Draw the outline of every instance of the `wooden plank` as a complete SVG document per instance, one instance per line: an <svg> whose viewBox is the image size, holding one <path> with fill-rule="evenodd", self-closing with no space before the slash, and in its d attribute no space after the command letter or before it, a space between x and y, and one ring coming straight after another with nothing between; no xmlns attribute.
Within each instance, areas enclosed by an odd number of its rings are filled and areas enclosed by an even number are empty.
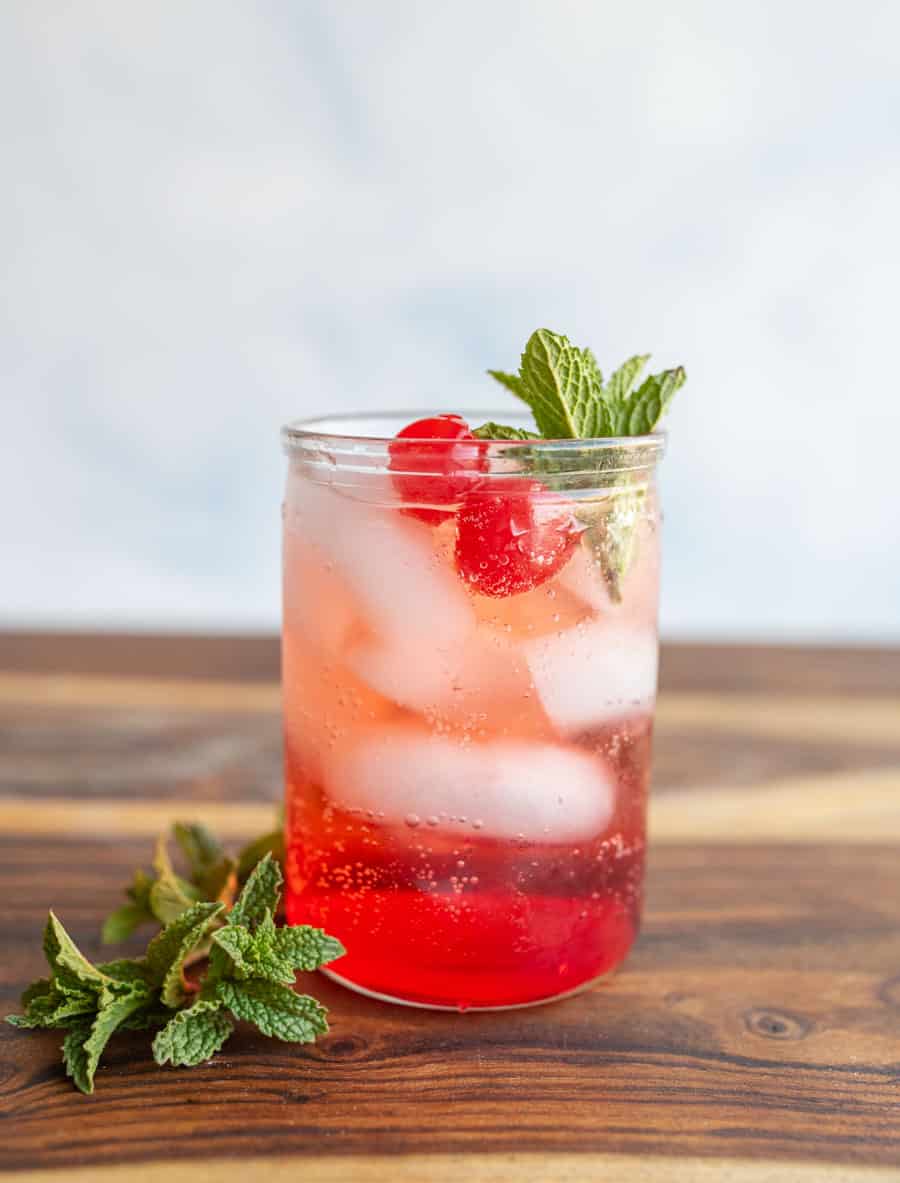
<svg viewBox="0 0 900 1183"><path fill-rule="evenodd" d="M223 1155L240 1160L242 1171L314 1182L570 1180L774 1183L900 1178L900 858L900 667L893 653L717 648L667 647L665 683L658 716L647 911L641 940L623 970L577 998L535 1010L465 1016L415 1012L360 998L323 979L312 984L332 1010L333 1032L314 1048L272 1044L243 1028L217 1061L190 1071L157 1070L138 1034L117 1038L91 1100L72 1092L58 1068L59 1035L0 1031L0 1167L34 1179L165 1180L220 1178ZM0 809L0 999L8 1011L25 982L43 971L38 933L52 903L89 955L98 955L97 927L133 866L148 863L149 839L175 815L203 817L234 842L269 826L281 783L279 697L270 657L209 637L206 655L187 637L152 660L112 639L89 638L60 665L56 637L4 649L0 641Z"/></svg>
<svg viewBox="0 0 900 1183"><path fill-rule="evenodd" d="M98 1167L172 1157L195 1163L222 1156L353 1155L353 1166L378 1155L504 1155L527 1152L549 1173L557 1155L624 1156L621 1178L639 1178L644 1156L835 1163L900 1166L897 1053L900 1018L900 868L894 845L858 847L672 846L653 851L644 932L626 968L583 995L552 1006L493 1014L443 1014L392 1007L357 996L321 978L309 984L331 1009L332 1032L315 1046L280 1045L243 1028L216 1061L192 1070L159 1070L151 1063L144 1035L117 1037L90 1101L64 1084L58 1062L59 1034L1 1030L0 1165L8 1169ZM0 968L0 993L8 1009L26 980L40 971L39 928L46 905L52 901L87 954L97 955L97 923L129 868L146 855L145 844L119 840L24 839L0 838L0 945L10 952Z"/></svg>
<svg viewBox="0 0 900 1183"><path fill-rule="evenodd" d="M104 633L0 631L0 669L12 671L76 673L208 680L276 681L279 675L279 643L274 635L213 636ZM661 686L668 690L701 690L722 693L794 693L896 694L900 681L900 648L861 646L746 645L664 642L661 653Z"/></svg>
<svg viewBox="0 0 900 1183"><path fill-rule="evenodd" d="M38 673L71 673L111 676L213 680L278 681L280 667L279 639L271 634L224 636L220 635L43 631L0 631L0 669Z"/></svg>

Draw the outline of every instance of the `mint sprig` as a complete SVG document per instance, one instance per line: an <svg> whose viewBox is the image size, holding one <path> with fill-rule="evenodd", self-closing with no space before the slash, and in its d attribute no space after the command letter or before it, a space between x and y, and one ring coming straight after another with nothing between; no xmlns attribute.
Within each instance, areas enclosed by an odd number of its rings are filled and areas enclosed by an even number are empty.
<svg viewBox="0 0 900 1183"><path fill-rule="evenodd" d="M542 439L584 439L642 435L654 431L667 410L673 396L686 380L685 370L680 367L649 376L638 389L633 388L649 360L650 354L634 355L614 371L606 384L593 352L573 345L566 336L539 328L530 337L521 356L518 375L490 369L489 374L530 407ZM515 429L489 422L473 432L478 438L491 439L534 438Z"/></svg>
<svg viewBox="0 0 900 1183"><path fill-rule="evenodd" d="M648 376L638 385L651 355L632 355L605 380L592 351L574 346L565 336L541 328L531 335L523 351L517 375L492 369L488 373L530 408L541 435L491 422L474 430L476 438L495 441L560 440L642 436L655 431L687 376L681 366ZM646 511L647 483L624 473L615 488L604 486L604 494L593 502L579 501L574 508L584 527L583 542L602 573L611 600L616 603L622 599L622 584L635 554L638 523ZM534 453L535 468L552 484L566 458ZM564 483L565 468L559 474Z"/></svg>
<svg viewBox="0 0 900 1183"><path fill-rule="evenodd" d="M227 1040L237 1020L253 1022L263 1034L294 1042L309 1042L328 1030L325 1009L315 1000L292 989L297 970L312 971L344 954L341 943L321 930L306 926L278 928L273 920L280 903L282 871L269 850L257 862L230 911L224 901L192 901L151 940L143 957L94 965L81 952L53 912L49 914L44 936L44 950L51 973L28 987L20 998L23 1014L8 1016L7 1021L20 1028L65 1028L62 1050L67 1073L82 1092L93 1093L95 1074L109 1039L120 1030L159 1029L152 1043L156 1063L189 1066L208 1060ZM190 849L206 862L216 866L224 857L209 846ZM206 973L189 981L187 968L207 957ZM171 865L160 859L167 880Z"/></svg>
<svg viewBox="0 0 900 1183"><path fill-rule="evenodd" d="M105 944L115 944L127 939L139 926L169 924L199 900L218 901L229 906L260 860L268 853L279 863L283 860L283 831L279 827L250 842L233 858L229 856L216 836L208 829L198 823L175 822L172 834L189 868L188 878L177 874L169 856L166 840L161 836L156 842L152 876L141 869L135 871L132 882L124 889L128 902L107 916L102 926L102 939Z"/></svg>

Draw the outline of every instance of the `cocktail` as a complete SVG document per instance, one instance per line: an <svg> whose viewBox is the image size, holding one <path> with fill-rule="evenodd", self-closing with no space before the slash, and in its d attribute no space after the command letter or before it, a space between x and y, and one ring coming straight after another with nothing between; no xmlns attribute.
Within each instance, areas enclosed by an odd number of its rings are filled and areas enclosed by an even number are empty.
<svg viewBox="0 0 900 1183"><path fill-rule="evenodd" d="M641 911L646 809L657 663L658 513L653 471L664 444L660 435L547 441L510 427L476 437L461 416L441 415L408 422L410 416L323 420L288 426L282 434L290 462L284 506L284 608L283 663L287 798L287 920L322 926L349 950L329 973L357 990L395 1001L448 1008L501 1008L546 1001L579 989L622 962L636 935Z"/></svg>

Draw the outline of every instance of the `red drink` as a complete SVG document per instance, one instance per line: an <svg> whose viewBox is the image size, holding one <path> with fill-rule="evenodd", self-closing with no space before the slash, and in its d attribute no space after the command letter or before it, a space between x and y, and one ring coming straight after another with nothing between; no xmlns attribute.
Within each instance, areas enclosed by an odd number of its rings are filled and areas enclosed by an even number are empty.
<svg viewBox="0 0 900 1183"><path fill-rule="evenodd" d="M660 445L645 438L622 445L589 441L564 455L572 470L535 480L536 456L552 454L557 445L494 444L463 456L462 476L437 478L430 498L427 475L403 476L403 457L392 452L387 472L387 442L324 436L310 431L287 433L292 462L285 504L284 631L283 661L287 792L287 908L289 921L323 926L349 949L330 973L347 984L394 1000L444 1007L503 1007L548 1000L583 986L620 963L634 940L639 922L656 659L657 523L651 471Z"/></svg>

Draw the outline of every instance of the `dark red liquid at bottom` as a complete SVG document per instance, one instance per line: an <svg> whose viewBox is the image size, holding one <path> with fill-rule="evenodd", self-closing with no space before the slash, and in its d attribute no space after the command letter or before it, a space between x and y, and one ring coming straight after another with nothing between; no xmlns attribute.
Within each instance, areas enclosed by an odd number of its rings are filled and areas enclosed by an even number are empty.
<svg viewBox="0 0 900 1183"><path fill-rule="evenodd" d="M644 843L635 848L540 851L512 851L509 843L486 843L468 853L467 866L479 868L475 885L450 875L453 864L432 855L424 878L421 865L408 862L401 876L399 862L382 849L374 861L372 849L342 847L332 858L313 867L307 855L295 846L288 855L287 922L308 923L324 928L343 942L349 953L330 967L336 977L368 991L412 1003L459 1008L512 1006L547 1000L568 993L614 968L626 956L638 929ZM305 863L304 891L290 890ZM352 875L365 857L364 872Z"/></svg>

